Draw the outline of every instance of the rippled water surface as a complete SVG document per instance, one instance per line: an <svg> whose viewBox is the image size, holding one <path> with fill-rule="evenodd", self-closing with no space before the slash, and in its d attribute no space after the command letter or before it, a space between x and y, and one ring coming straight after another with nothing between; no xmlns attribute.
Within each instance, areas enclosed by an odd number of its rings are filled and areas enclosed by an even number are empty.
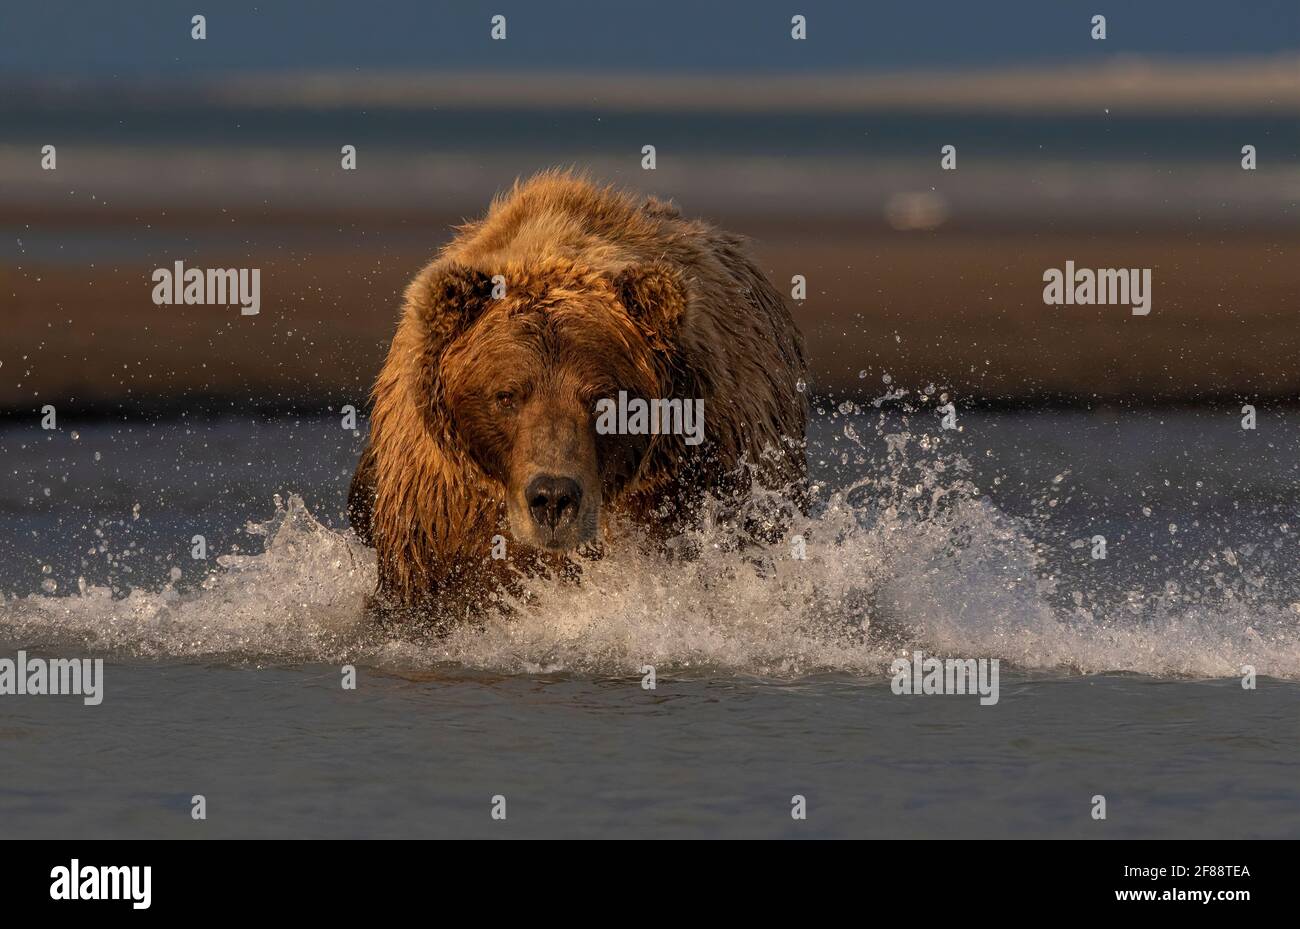
<svg viewBox="0 0 1300 929"><path fill-rule="evenodd" d="M823 404L810 443L819 506L796 530L807 540L802 560L788 543L736 551L723 527L704 525L691 541L703 555L683 563L622 549L585 565L579 587L536 579L511 617L487 615L438 641L411 642L376 633L360 607L374 580L373 555L341 530L340 507L361 440L331 417L66 423L56 433L12 424L0 433L0 658L28 653L105 658L104 703L89 708L73 697L0 696L0 819L8 835L348 835L1299 836L1300 585L1295 578L1299 434L1293 412L1261 412L1257 430L1242 430L1238 409L959 415L960 431L941 430L936 399L911 398L912 408ZM890 689L889 662L913 651L1000 660L1000 701L991 707L965 696L897 696ZM190 820L192 795L207 797L208 820ZM358 689L340 687L341 664L357 666ZM794 794L807 797L807 821L790 819ZM1089 816L1095 794L1108 797L1104 823ZM494 794L507 798L506 821L489 816ZM1256 669L1257 689L1242 689L1242 667ZM643 666L655 666L656 689L642 688ZM190 557L201 534L208 558Z"/></svg>

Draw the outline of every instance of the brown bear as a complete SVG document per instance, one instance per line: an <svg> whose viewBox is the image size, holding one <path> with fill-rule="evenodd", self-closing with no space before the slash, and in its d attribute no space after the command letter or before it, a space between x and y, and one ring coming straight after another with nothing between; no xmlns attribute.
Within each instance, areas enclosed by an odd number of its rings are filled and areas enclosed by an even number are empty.
<svg viewBox="0 0 1300 929"><path fill-rule="evenodd" d="M377 607L399 610L473 600L500 581L491 554L508 537L511 557L556 558L598 539L607 516L615 513L665 539L691 523L702 499L738 500L757 483L796 499L805 480L804 436L807 414L803 342L784 300L757 268L741 237L685 218L671 204L599 186L572 172L550 170L493 199L485 219L467 224L411 282L388 355L373 389L370 434L349 493L349 513L355 532L378 552ZM655 400L650 416L612 416L615 404L626 408ZM684 436L681 419L702 409L703 432Z"/></svg>

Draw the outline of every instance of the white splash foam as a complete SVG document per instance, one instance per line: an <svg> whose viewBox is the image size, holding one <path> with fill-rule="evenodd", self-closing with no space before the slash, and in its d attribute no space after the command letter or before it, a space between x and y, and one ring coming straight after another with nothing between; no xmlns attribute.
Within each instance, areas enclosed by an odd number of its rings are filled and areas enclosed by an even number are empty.
<svg viewBox="0 0 1300 929"><path fill-rule="evenodd" d="M688 540L702 553L696 559L671 561L629 546L584 563L581 583L534 579L511 616L488 615L435 641L414 642L379 635L365 617L363 603L375 584L374 554L351 537L320 525L295 495L259 528L268 540L263 553L224 557L201 591L135 591L122 600L97 587L69 597L32 596L0 602L0 638L30 646L77 645L149 656L216 656L240 660L370 662L398 670L450 665L510 673L639 674L645 664L666 671L797 677L823 672L878 676L896 655L919 646L934 654L1002 658L1014 667L1082 673L1128 671L1158 676L1231 677L1249 663L1262 675L1300 680L1300 638L1294 612L1229 598L1221 607L1156 608L1133 611L1117 606L1110 615L1052 607L1053 583L1043 580L1035 544L1022 525L975 495L951 464L923 470L912 484L898 479L865 481L829 498L817 516L791 528L806 537L806 558L796 560L788 543L736 550L728 530L709 522ZM903 455L907 439L893 436L892 452Z"/></svg>
<svg viewBox="0 0 1300 929"><path fill-rule="evenodd" d="M276 497L276 514L266 523L249 527L252 533L268 536L264 553L253 555L225 555L217 559L221 569L207 577L201 590L181 594L171 584L156 593L136 589L116 600L108 587L88 587L76 595L64 597L32 596L5 600L0 606L0 631L9 639L31 645L81 644L93 648L150 656L196 656L219 655L283 658L297 660L327 660L346 651L361 633L364 598L375 583L374 554L354 539L329 530L314 519L298 496L292 496L286 508Z"/></svg>

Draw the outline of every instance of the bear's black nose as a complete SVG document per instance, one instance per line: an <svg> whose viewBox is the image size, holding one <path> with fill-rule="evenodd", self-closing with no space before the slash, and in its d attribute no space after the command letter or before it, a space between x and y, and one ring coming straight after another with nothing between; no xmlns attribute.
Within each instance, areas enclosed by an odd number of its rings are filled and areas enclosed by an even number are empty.
<svg viewBox="0 0 1300 929"><path fill-rule="evenodd" d="M582 496L582 489L576 481L570 478L544 474L536 477L527 485L525 495L532 518L540 526L556 529L563 523L574 519L577 515Z"/></svg>

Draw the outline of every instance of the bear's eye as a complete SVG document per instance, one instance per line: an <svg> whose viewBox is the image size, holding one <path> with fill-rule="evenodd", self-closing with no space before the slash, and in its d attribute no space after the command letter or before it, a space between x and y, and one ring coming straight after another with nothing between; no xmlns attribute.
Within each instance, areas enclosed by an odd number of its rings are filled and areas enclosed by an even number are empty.
<svg viewBox="0 0 1300 929"><path fill-rule="evenodd" d="M496 392L495 400L498 407L502 409L508 409L514 406L515 400L515 394L511 391L504 390Z"/></svg>

